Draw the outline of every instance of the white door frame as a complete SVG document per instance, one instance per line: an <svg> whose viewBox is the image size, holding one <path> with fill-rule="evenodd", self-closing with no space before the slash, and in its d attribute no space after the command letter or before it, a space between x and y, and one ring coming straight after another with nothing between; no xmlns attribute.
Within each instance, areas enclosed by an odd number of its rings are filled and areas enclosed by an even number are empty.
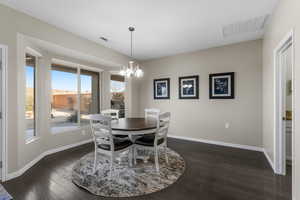
<svg viewBox="0 0 300 200"><path fill-rule="evenodd" d="M283 39L274 50L274 56L275 76L274 83L275 87L274 106L275 104L274 111L275 120L274 135L274 171L276 174L285 175L286 173L286 158L285 127L282 122L283 122L283 116L285 105L285 100L282 98L286 95L282 93L285 91L286 84L284 83L285 77L283 77L285 70L281 66L281 61L280 59L281 55L288 46L291 45L292 53L291 57L292 61L292 111L293 120L292 121L292 166L294 166L294 160L295 155L294 146L294 103L295 103L294 98L295 94L294 93L294 82L295 78L294 67L294 30L292 30ZM293 170L292 174L293 180L293 189L294 187L294 167L291 169Z"/></svg>
<svg viewBox="0 0 300 200"><path fill-rule="evenodd" d="M2 165L3 163L2 170L2 178L1 178L3 182L6 181L7 177L7 101L7 73L8 53L8 47L4 45L0 44L2 55L0 55L2 58L2 93L0 98L2 98Z"/></svg>

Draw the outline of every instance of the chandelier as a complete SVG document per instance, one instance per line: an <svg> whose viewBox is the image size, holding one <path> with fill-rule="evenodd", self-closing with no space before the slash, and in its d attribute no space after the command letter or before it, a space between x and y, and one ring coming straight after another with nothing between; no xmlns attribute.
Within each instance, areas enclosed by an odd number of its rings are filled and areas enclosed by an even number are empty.
<svg viewBox="0 0 300 200"><path fill-rule="evenodd" d="M128 78L133 77L133 76L139 78L143 76L143 72L139 66L135 61L129 61L128 66L123 66L119 73L120 75L125 76ZM129 27L129 29L131 37L131 59L133 56L133 33L135 30L135 28L133 27Z"/></svg>

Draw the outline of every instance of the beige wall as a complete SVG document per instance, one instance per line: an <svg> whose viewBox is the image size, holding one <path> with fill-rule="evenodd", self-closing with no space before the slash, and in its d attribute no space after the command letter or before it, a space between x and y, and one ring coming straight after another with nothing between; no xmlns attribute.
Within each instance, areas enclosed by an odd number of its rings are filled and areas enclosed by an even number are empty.
<svg viewBox="0 0 300 200"><path fill-rule="evenodd" d="M47 51L33 42L28 40L28 36L18 34L18 51L20 55L18 56L18 95L20 96L18 99L18 118L17 122L18 128L18 166L22 167L46 151L67 145L72 144L91 139L89 129L85 128L83 133L80 129L53 134L51 131L49 121L50 123L51 75L50 77L51 69L52 59L58 59L98 69L104 70L102 73L102 86L101 90L102 94L102 101L101 108L105 108L107 107L105 99L110 96L109 87L110 82L109 77L109 67L102 66L98 64L93 63L70 57L59 55L55 53ZM27 144L25 140L25 134L26 124L24 120L25 112L25 102L23 96L25 96L24 83L24 72L25 74L24 65L25 65L23 56L28 46L42 54L42 56L38 58L36 68L37 72L37 83L36 104L37 112L36 122L37 126L36 130L37 138L39 138L34 141Z"/></svg>
<svg viewBox="0 0 300 200"><path fill-rule="evenodd" d="M293 166L295 176L294 183L295 187L293 191L295 199L300 199L300 192L299 188L300 182L300 114L300 95L299 91L300 79L299 81L300 73L300 53L299 49L300 31L300 0L281 0L278 5L270 21L264 38L263 49L263 146L274 163L274 100L274 74L273 51L279 43L285 36L289 32L294 28L295 40L295 64L294 75L295 79L294 83L295 105L294 115L295 133L295 148L295 166Z"/></svg>
<svg viewBox="0 0 300 200"><path fill-rule="evenodd" d="M107 66L116 65L127 64L130 58L100 45L77 36L24 14L4 6L0 5L0 24L1 28L0 33L0 44L7 45L8 47L8 104L7 108L8 112L8 173L14 172L22 168L26 164L38 155L45 149L65 145L84 140L87 136L80 135L74 138L74 134L64 134L57 137L45 138L45 142L31 143L35 145L24 145L24 135L22 127L19 127L18 119L20 119L18 107L19 100L23 98L19 92L22 91L22 85L19 85L19 79L23 75L19 72L17 57L18 46L17 37L18 33L22 34L56 44L62 47L73 50L102 59L103 63L102 64ZM39 87L46 87L44 84Z"/></svg>
<svg viewBox="0 0 300 200"><path fill-rule="evenodd" d="M262 103L262 86L262 40L256 40L232 45L215 48L184 54L147 61L142 63L145 71L145 75L144 79L140 84L140 115L143 115L144 108L158 108L164 111L170 111L172 115L172 122L170 132L173 135L199 139L204 139L246 145L262 147ZM236 98L232 100L209 100L209 83L208 78L210 73L219 73L221 72L235 72L236 80L235 88ZM200 75L200 100L178 100L178 76ZM171 100L153 100L153 79L171 77ZM225 130L225 123L230 123L230 127Z"/></svg>

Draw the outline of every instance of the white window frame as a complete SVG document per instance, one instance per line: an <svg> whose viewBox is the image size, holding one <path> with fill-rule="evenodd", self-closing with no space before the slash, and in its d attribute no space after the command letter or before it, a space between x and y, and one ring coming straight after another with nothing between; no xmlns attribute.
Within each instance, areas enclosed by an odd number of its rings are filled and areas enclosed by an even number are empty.
<svg viewBox="0 0 300 200"><path fill-rule="evenodd" d="M28 54L35 57L34 79L34 122L34 136L30 138L27 138L27 132L28 134L26 117L25 118L25 143L28 144L35 141L35 140L39 139L38 126L38 117L39 119L38 112L38 105L37 107L38 101L37 96L38 96L37 81L39 64L39 60L42 56L42 54L30 47L26 47L25 50L23 58L24 58L24 69L26 66L26 54ZM26 114L26 83L27 79L26 75L26 71L24 71L25 83L25 100L24 107L25 111L24 111Z"/></svg>
<svg viewBox="0 0 300 200"><path fill-rule="evenodd" d="M51 124L51 117L49 122L50 124L50 133L56 135L54 134L58 134L80 130L87 128L88 125L82 126L80 124L80 96L81 84L80 73L81 69L86 70L87 70L99 73L99 100L99 113L101 109L102 86L102 80L102 74L103 70L98 68L88 66L72 62L54 58L52 59L51 60L51 65L55 63L56 64L64 65L64 66L72 68L77 70L77 102L76 106L78 114L77 115L77 126L69 127L52 127ZM52 86L52 77L50 72L50 86L51 84ZM52 87L50 87L50 92L52 92ZM53 69L50 66L50 71ZM51 107L50 109L50 114L51 112Z"/></svg>

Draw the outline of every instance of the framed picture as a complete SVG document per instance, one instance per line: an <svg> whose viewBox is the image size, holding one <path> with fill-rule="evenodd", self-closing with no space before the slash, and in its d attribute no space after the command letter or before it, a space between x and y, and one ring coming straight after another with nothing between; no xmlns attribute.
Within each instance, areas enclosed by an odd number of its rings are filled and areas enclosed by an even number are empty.
<svg viewBox="0 0 300 200"><path fill-rule="evenodd" d="M179 99L199 99L199 76L197 75L195 76L193 76L179 77Z"/></svg>
<svg viewBox="0 0 300 200"><path fill-rule="evenodd" d="M170 99L170 80L169 78L166 78L162 79L155 79L153 83L154 83L154 99Z"/></svg>
<svg viewBox="0 0 300 200"><path fill-rule="evenodd" d="M210 74L209 77L209 91L210 99L233 99L235 98L234 89L234 72L229 72L231 73L226 73Z"/></svg>

